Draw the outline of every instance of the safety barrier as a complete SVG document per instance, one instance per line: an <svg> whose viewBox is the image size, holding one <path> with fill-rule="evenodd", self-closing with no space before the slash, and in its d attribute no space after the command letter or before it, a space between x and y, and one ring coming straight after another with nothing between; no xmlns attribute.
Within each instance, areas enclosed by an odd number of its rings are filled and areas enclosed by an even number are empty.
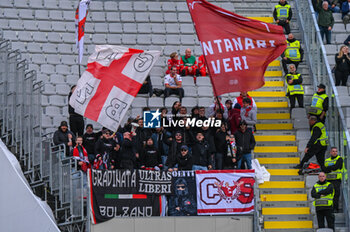
<svg viewBox="0 0 350 232"><path fill-rule="evenodd" d="M349 196L350 186L348 179L350 160L348 156L350 153L350 137L343 112L340 103L339 97L332 75L330 66L328 62L325 48L323 44L311 0L296 0L296 6L300 23L300 28L303 33L303 37L306 48L306 53L308 57L309 64L315 87L320 83L326 84L326 92L329 97L329 110L327 114L326 123L330 145L338 147L339 153L343 156L345 165L346 171L343 175L343 183L342 183L344 202L343 206L346 222L346 226L349 227L350 216L348 209L350 200Z"/></svg>

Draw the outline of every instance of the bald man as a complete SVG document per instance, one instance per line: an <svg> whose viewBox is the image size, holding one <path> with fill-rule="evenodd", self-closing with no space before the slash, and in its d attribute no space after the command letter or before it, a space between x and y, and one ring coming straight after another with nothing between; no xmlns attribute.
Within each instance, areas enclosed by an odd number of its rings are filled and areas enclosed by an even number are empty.
<svg viewBox="0 0 350 232"><path fill-rule="evenodd" d="M194 77L194 81L196 84L196 77L200 76L200 73L195 56L192 56L191 48L190 50L189 48L185 50L185 55L181 57L181 61L180 70L181 76L191 75Z"/></svg>

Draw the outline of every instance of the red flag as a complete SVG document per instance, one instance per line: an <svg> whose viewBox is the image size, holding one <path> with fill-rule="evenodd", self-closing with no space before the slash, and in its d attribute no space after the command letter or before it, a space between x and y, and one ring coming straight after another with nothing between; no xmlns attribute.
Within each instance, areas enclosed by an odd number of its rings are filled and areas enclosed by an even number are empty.
<svg viewBox="0 0 350 232"><path fill-rule="evenodd" d="M248 91L260 88L264 85L264 74L268 64L278 57L286 48L286 40L281 26L274 25L256 20L246 18L216 6L204 0L187 0L188 7L197 33L208 68L215 95L219 95L231 92Z"/></svg>

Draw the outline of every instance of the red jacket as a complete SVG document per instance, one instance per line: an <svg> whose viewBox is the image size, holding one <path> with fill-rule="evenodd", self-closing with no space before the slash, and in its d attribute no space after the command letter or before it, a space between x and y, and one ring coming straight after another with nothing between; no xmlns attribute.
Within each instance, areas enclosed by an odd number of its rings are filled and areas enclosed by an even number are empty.
<svg viewBox="0 0 350 232"><path fill-rule="evenodd" d="M88 168L90 168L89 160L88 159L88 155L86 149L82 146L81 146L83 150L83 157L80 156L78 148L78 145L76 145L73 150L73 158L78 159L76 160L81 161L84 163L81 166L81 170L85 172L86 172Z"/></svg>
<svg viewBox="0 0 350 232"><path fill-rule="evenodd" d="M239 109L234 108L229 111L229 118L228 118L230 125L231 134L234 134L239 128L239 124L241 120L240 109Z"/></svg>
<svg viewBox="0 0 350 232"><path fill-rule="evenodd" d="M204 59L204 55L201 55L198 59L198 68L200 69L204 68L202 69L206 70L205 60Z"/></svg>
<svg viewBox="0 0 350 232"><path fill-rule="evenodd" d="M167 63L168 65L168 71L167 69L166 74L169 74L170 72L171 67L176 66L177 70L177 74L181 73L180 72L180 68L181 62L180 58L179 60L173 59L169 59Z"/></svg>
<svg viewBox="0 0 350 232"><path fill-rule="evenodd" d="M240 96L236 98L237 100L237 104L238 102L240 106L243 107L243 98L240 94ZM253 105L253 101L252 96L251 98L248 94L247 97L248 98L251 100L251 105L250 103L251 107Z"/></svg>

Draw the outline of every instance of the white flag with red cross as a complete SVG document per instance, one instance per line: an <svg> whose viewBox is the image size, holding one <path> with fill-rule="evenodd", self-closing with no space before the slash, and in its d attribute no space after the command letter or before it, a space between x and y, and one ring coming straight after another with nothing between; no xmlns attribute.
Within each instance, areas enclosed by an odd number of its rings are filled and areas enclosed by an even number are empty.
<svg viewBox="0 0 350 232"><path fill-rule="evenodd" d="M147 51L117 46L105 45L97 45L93 54L89 57L86 71L82 75L77 84L77 86L70 99L69 103L75 110L79 114L94 121L98 122L106 128L116 131L120 123L151 69L160 55L160 51Z"/></svg>
<svg viewBox="0 0 350 232"><path fill-rule="evenodd" d="M79 58L79 62L80 64L83 56L83 51L85 28L85 24L88 11L88 7L90 3L90 0L81 0L76 10L75 19L76 45L78 50Z"/></svg>

